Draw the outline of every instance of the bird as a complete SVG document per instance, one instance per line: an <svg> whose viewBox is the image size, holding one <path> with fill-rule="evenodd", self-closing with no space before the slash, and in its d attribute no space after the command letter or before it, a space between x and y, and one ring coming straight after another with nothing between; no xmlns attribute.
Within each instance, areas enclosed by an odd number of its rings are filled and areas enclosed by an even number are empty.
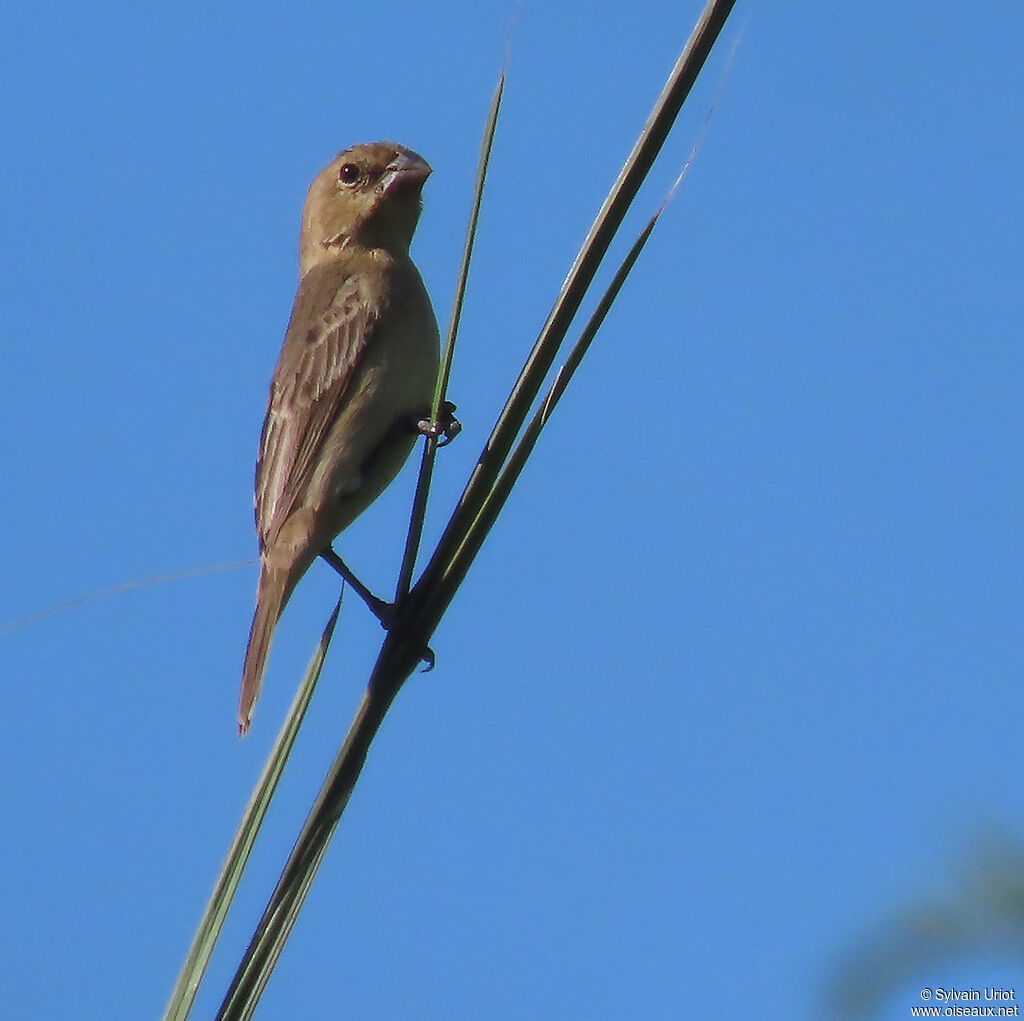
<svg viewBox="0 0 1024 1021"><path fill-rule="evenodd" d="M257 599L243 669L237 719L240 736L248 730L260 690L275 627L296 585L314 561L390 484L408 457L431 406L439 367L439 333L429 295L408 250L422 209L422 189L432 167L416 152L389 141L357 144L336 155L313 179L304 205L300 235L299 285L279 358L272 377L256 467L255 513L260 559Z"/></svg>

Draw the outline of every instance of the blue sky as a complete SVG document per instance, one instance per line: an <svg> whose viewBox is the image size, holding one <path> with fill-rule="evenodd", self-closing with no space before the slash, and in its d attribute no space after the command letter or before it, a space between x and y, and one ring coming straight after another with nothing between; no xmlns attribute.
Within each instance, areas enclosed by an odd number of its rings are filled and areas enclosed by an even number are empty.
<svg viewBox="0 0 1024 1021"><path fill-rule="evenodd" d="M819 1016L823 976L880 918L939 894L983 827L1022 832L1022 442L1022 53L1024 16L1018 4L903 3L890 5L741 3L630 218L619 255L670 187L699 131L740 25L745 34L697 163L668 210L434 641L438 669L408 683L385 726L258 1016L424 1018ZM450 305L483 120L508 37L511 4L288 5L12 4L0 17L3 221L2 524L8 539L0 623L118 583L253 557L252 470L269 380L295 291L299 213L309 179L336 151L356 141L393 137L434 165L413 250L443 322ZM0 970L10 1017L155 1018L165 1001L242 807L338 591L330 570L315 565L282 620L251 736L236 739L233 710L256 582L253 566L149 587L80 606L0 636L5 757L0 845L8 944ZM639 0L609 16L578 3L520 5L512 40L507 90L451 389L466 430L441 456L426 533L436 539L588 226L700 10ZM381 638L377 624L349 598L315 702L199 1001L197 1016L211 1016L354 708ZM408 472L337 544L356 570L382 593L395 577L413 480ZM921 986L1012 985L1020 967L976 957L944 966L894 992L885 1016L907 1017Z"/></svg>

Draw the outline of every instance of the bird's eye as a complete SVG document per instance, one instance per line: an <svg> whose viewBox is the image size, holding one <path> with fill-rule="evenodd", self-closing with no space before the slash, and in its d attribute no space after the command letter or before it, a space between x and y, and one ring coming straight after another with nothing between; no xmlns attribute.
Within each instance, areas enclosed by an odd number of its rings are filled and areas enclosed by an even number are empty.
<svg viewBox="0 0 1024 1021"><path fill-rule="evenodd" d="M343 185L351 186L359 180L361 175L359 167L352 163L345 163L340 168L338 174L339 183Z"/></svg>

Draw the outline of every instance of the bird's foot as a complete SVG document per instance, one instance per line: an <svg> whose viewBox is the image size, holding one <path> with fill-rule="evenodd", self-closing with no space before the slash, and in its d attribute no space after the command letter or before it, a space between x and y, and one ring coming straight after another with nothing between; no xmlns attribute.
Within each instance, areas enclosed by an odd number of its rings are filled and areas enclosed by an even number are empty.
<svg viewBox="0 0 1024 1021"><path fill-rule="evenodd" d="M424 435L436 438L442 437L437 444L439 448L449 444L458 434L463 427L454 414L457 406L449 401L444 401L441 407L437 421L425 419L419 420L416 424L416 430Z"/></svg>
<svg viewBox="0 0 1024 1021"><path fill-rule="evenodd" d="M342 578L356 593L380 623L383 628L390 632L398 622L398 605L384 600L372 593L348 567L332 547L328 546L320 555L329 564L333 567ZM428 672L434 668L436 660L433 650L426 645L419 656L424 665L423 672Z"/></svg>

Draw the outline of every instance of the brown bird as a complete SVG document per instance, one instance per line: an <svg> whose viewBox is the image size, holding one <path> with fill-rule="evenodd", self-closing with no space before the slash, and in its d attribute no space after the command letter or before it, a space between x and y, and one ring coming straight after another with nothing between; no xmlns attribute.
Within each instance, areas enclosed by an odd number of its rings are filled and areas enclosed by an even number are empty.
<svg viewBox="0 0 1024 1021"><path fill-rule="evenodd" d="M388 141L357 145L339 154L312 181L304 208L300 239L300 283L278 363L273 374L256 469L256 518L261 567L256 606L243 671L238 717L239 733L247 731L259 692L275 626L295 586L312 562L391 482L415 445L417 422L428 415L438 371L440 337L429 297L408 251L422 207L421 189L432 169L418 154Z"/></svg>

